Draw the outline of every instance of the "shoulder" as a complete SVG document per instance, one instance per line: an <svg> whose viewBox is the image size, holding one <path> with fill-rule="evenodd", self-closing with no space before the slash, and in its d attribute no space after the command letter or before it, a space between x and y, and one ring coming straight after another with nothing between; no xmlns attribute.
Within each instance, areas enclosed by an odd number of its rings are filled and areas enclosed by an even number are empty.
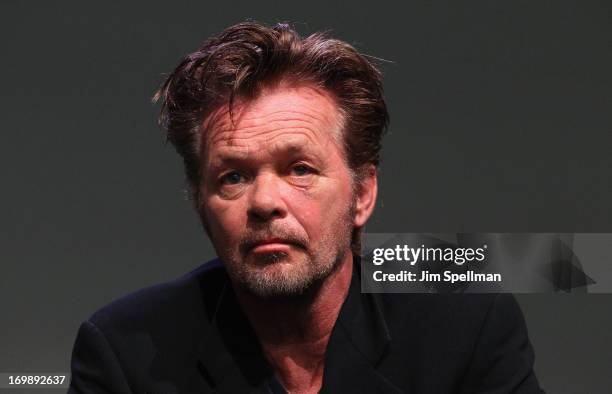
<svg viewBox="0 0 612 394"><path fill-rule="evenodd" d="M503 392L540 393L537 380L533 371L534 355L521 309L514 296L508 293L489 294L383 294L379 297L392 342L390 353L390 374L411 369L433 371L420 375L414 379L450 385L439 392L449 391L468 392L488 392L494 387L504 387Z"/></svg>
<svg viewBox="0 0 612 394"><path fill-rule="evenodd" d="M226 279L225 269L217 260L213 260L174 280L141 289L120 298L101 308L80 326L73 349L71 363L72 376L70 392L176 392L173 384L187 384L198 377L196 351L201 340L211 331L210 316Z"/></svg>
<svg viewBox="0 0 612 394"><path fill-rule="evenodd" d="M88 322L94 325L102 332L108 335L135 331L157 333L174 330L178 327L195 329L206 323L207 313L213 308L212 304L226 280L225 270L220 262L216 259L204 264L174 280L154 285L135 291L117 299L101 308L89 317Z"/></svg>
<svg viewBox="0 0 612 394"><path fill-rule="evenodd" d="M499 336L513 335L517 332L522 335L526 333L522 313L512 294L496 293L498 294L383 294L381 300L384 316L394 343L401 348L419 348L433 356L462 363L467 362L476 347L488 344L482 340L492 332Z"/></svg>

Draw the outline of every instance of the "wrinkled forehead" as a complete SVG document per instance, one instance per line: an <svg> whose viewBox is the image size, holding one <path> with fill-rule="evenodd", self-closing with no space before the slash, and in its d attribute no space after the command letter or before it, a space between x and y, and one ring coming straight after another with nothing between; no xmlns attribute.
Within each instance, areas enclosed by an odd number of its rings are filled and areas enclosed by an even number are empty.
<svg viewBox="0 0 612 394"><path fill-rule="evenodd" d="M220 149L225 150L230 149L247 152L256 149L267 148L269 144L276 145L287 145L288 149L304 148L303 145L316 146L325 146L331 143L342 149L343 116L334 98L327 92L307 86L298 87L279 87L262 91L255 99L239 99L234 102L231 112L228 104L218 107L202 122L203 138L201 146L203 154L208 155Z"/></svg>

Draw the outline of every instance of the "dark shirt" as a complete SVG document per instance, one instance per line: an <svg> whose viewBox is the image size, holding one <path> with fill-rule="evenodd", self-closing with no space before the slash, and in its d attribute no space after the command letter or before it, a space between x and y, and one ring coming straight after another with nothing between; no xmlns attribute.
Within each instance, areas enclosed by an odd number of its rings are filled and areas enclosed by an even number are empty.
<svg viewBox="0 0 612 394"><path fill-rule="evenodd" d="M287 392L282 385L276 378L273 374L269 379L268 384L267 382L269 393L272 394L287 394Z"/></svg>
<svg viewBox="0 0 612 394"><path fill-rule="evenodd" d="M359 257L355 256L353 275L348 294L332 332L325 357L322 393L466 393L541 393L533 370L534 356L520 308L510 294L365 294L360 291ZM274 377L272 369L264 356L258 341L233 292L226 272L219 260L213 260L178 279L133 293L102 308L81 325L73 350L70 393L136 393L159 394L186 393L283 393L284 389Z"/></svg>

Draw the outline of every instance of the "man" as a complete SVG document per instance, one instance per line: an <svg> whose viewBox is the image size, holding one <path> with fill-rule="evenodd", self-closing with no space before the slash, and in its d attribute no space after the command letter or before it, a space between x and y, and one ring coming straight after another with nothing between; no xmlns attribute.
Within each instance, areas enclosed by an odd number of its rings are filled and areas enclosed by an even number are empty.
<svg viewBox="0 0 612 394"><path fill-rule="evenodd" d="M519 308L511 296L372 295L359 292L359 262L360 234L376 203L380 139L388 121L379 71L348 44L317 34L302 39L284 23L270 28L251 22L234 25L187 57L177 67L154 98L162 101L162 123L184 161L191 197L219 257L172 282L139 291L103 308L81 325L73 352L71 393L247 393L317 393L540 393L532 368L533 354Z"/></svg>

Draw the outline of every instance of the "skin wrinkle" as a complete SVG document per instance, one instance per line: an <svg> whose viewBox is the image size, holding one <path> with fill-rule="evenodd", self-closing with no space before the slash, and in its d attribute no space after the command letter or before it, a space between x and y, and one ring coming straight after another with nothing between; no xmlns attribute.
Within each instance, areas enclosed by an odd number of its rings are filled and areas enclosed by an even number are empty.
<svg viewBox="0 0 612 394"><path fill-rule="evenodd" d="M243 133L247 134L243 137L231 137L231 140L249 140L262 134L289 129L302 129L307 130L311 133L316 133L316 129L300 119L294 118L296 119L287 119L282 122L302 122L307 124L301 125L294 125L282 124L275 128L269 129L271 130L257 131L261 128L261 124L245 127L240 126ZM218 130L215 134L217 138L211 140L210 144L215 144L228 138L227 134L233 135L234 129L227 129ZM281 122L277 120L266 122L269 125ZM257 129L249 133L248 129Z"/></svg>
<svg viewBox="0 0 612 394"><path fill-rule="evenodd" d="M258 115L253 115L245 114L244 111L237 118L239 122L245 122L252 121L255 123L260 120L264 121L268 118L272 117L276 117L280 114L286 114L287 118L280 117L282 118L278 120L302 120L304 116L308 117L315 121L321 120L319 115L314 111L308 111L306 108L303 112L289 109L282 109L284 110L273 111L267 114L256 116ZM231 122L224 122L218 126L231 128ZM243 108L249 106L248 104L244 104ZM249 127L245 125L247 128Z"/></svg>
<svg viewBox="0 0 612 394"><path fill-rule="evenodd" d="M242 146L252 145L252 140L258 137L271 134L271 136L264 137L270 140L282 134L293 134L298 136L301 135L308 139L310 143L315 143L315 140L311 136L317 132L313 129L300 126L289 126L285 127L281 127L274 129L257 133L247 137L231 137L231 133L225 133L230 135L230 138L221 138L216 141L217 145L233 147L239 147L241 146L240 142L247 141ZM284 129L288 131L288 133L283 133ZM303 130L301 131L291 131L289 130ZM264 145L268 142L265 140Z"/></svg>
<svg viewBox="0 0 612 394"><path fill-rule="evenodd" d="M245 162L253 158L254 154L265 150L272 154L276 151L280 155L289 152L297 154L301 153L307 160L311 160L320 165L322 161L311 147L316 144L313 137L314 131L304 132L292 132L284 133L279 129L271 136L266 138L262 143L254 144L250 138L233 138L234 142L230 141L218 142L219 147L214 155L208 156L205 165L210 169L210 173L215 174L226 168L230 168L244 161ZM334 141L328 138L324 144L320 144L324 149L328 149L330 144L336 145ZM284 139L280 142L274 141L280 137ZM239 143L235 141L248 142L243 144ZM265 132L256 135L261 137ZM304 137L307 141L302 140ZM296 138L289 138L292 136Z"/></svg>
<svg viewBox="0 0 612 394"><path fill-rule="evenodd" d="M229 156L233 159L245 159L251 156L253 152L259 152L265 147L270 145L271 141L279 136L288 135L302 136L308 140L309 144L302 142L295 141L295 145L303 145L308 146L316 143L312 136L316 132L314 128L309 128L305 129L298 126L292 127L280 128L267 131L262 131L258 133L253 133L248 137L236 137L230 132L223 132L222 136L211 142L212 146L217 145L221 145L216 148L220 150L213 156L206 156L205 166L209 167L215 167L219 163L224 161L223 156ZM267 134L273 134L268 137L261 144L257 144L255 148L252 142L254 138L263 136ZM324 145L326 149L329 143L336 143L329 137ZM285 130L291 130L293 129L298 131L284 133ZM224 147L229 147L234 149L225 150ZM243 141L247 143L239 144Z"/></svg>
<svg viewBox="0 0 612 394"><path fill-rule="evenodd" d="M230 137L233 141L250 140L261 135L263 135L278 132L284 130L305 130L306 132L302 134L309 134L316 133L316 130L313 128L301 125L298 126L282 125L281 126L264 131L254 132L250 135L243 137ZM222 134L217 141L212 141L217 143L222 142L228 138ZM223 134L233 134L229 131Z"/></svg>
<svg viewBox="0 0 612 394"><path fill-rule="evenodd" d="M249 154L253 152L258 152L266 149L271 154L276 151L280 154L285 152L290 153L301 153L307 156L318 159L309 144L301 141L299 137L280 142L271 142L272 138L262 144L258 144L256 149L252 149L253 144L235 145L228 145L220 146L216 154L211 159L209 165L213 168L220 166L226 163L230 165L241 160L247 160L250 158ZM313 144L315 143L309 138L308 140ZM299 133L293 133L294 135L299 136Z"/></svg>
<svg viewBox="0 0 612 394"><path fill-rule="evenodd" d="M277 89L282 89L293 92L299 90L310 99L316 100L317 98L322 96L332 103L334 108L324 113L323 120L335 125L331 130L330 134L334 142L344 150L343 137L344 119L343 112L338 105L334 97L329 93L317 88L307 85L302 84L292 85L288 82L281 82L274 87L265 87L260 93L259 97L264 96ZM293 109L271 110L264 114L258 115L254 115L251 107L253 102L245 99L237 99L234 105L234 123L246 122L244 129L246 131L259 125L250 125L247 123L259 119L263 119L259 124L265 124L271 121L264 122L267 118L278 116L278 114L285 114L296 115L294 114L306 115L311 121L315 121L320 118L321 113L302 106L299 112ZM214 143L216 138L210 139L211 130L216 130L214 134L221 138L225 132L231 133L234 129L229 114L229 109L228 105L224 105L211 112L203 122L202 127L206 137L204 143L199 142L202 158L207 145ZM295 116L289 116L288 119L296 119ZM316 133L316 128L311 131Z"/></svg>
<svg viewBox="0 0 612 394"><path fill-rule="evenodd" d="M271 143L267 148L262 149L267 151L269 156L274 156L281 157L286 156L291 157L293 152L293 154L303 158L300 162L314 167L317 173L316 176L312 175L313 179L309 180L308 185L301 185L296 182L290 183L295 189L304 186L302 191L311 197L315 195L308 190L314 188L323 177L330 182L334 182L333 175L337 172L329 168L328 164L322 159L320 152L312 151L308 148L304 148L304 145L299 146L295 149L287 150L284 141ZM221 165L218 167L211 166L209 179L214 182L221 173L225 173L225 170L238 170L244 175L251 177L265 177L272 173L279 172L283 173L285 170L282 165L265 165L254 174L246 173L240 168L246 165L253 165L257 164L257 160L253 159L249 160L239 160L230 160L227 166ZM253 181L249 178L248 181Z"/></svg>
<svg viewBox="0 0 612 394"><path fill-rule="evenodd" d="M219 162L224 162L220 158L223 146L241 148L233 151L235 159L244 159L259 151L270 144L271 140L280 135L291 134L289 130L301 130L293 134L300 134L307 138L310 144L316 144L313 135L317 134L316 120L323 121L330 124L338 124L331 114L333 111L318 113L318 118L316 111L311 111L305 108L301 107L310 119L297 118L295 115L303 112L280 110L274 111L270 114L258 116L249 115L252 105L237 107L240 114L237 118L241 131L245 136L235 136L235 130L228 126L227 118L228 110L220 109L218 113L211 115L217 122L207 124L207 128L215 130L207 133L208 139L207 145L213 146L221 144L218 148L221 152L212 157L206 157L206 166L217 168L221 166ZM292 120L304 124L291 126L286 124L277 128L261 130L262 125L274 124L274 122L262 122L265 120L280 114L285 114L288 112L295 116L289 118L283 118L283 123L288 123ZM255 139L269 133L271 135L261 144L254 146L251 142ZM339 147L344 151L341 144L336 143L335 138L327 138L325 145L332 143ZM253 125L247 123L243 128L243 121L250 122L254 119L261 120ZM340 133L334 126L329 134L336 135ZM223 112L226 117L218 118ZM243 141L250 142L241 145Z"/></svg>

